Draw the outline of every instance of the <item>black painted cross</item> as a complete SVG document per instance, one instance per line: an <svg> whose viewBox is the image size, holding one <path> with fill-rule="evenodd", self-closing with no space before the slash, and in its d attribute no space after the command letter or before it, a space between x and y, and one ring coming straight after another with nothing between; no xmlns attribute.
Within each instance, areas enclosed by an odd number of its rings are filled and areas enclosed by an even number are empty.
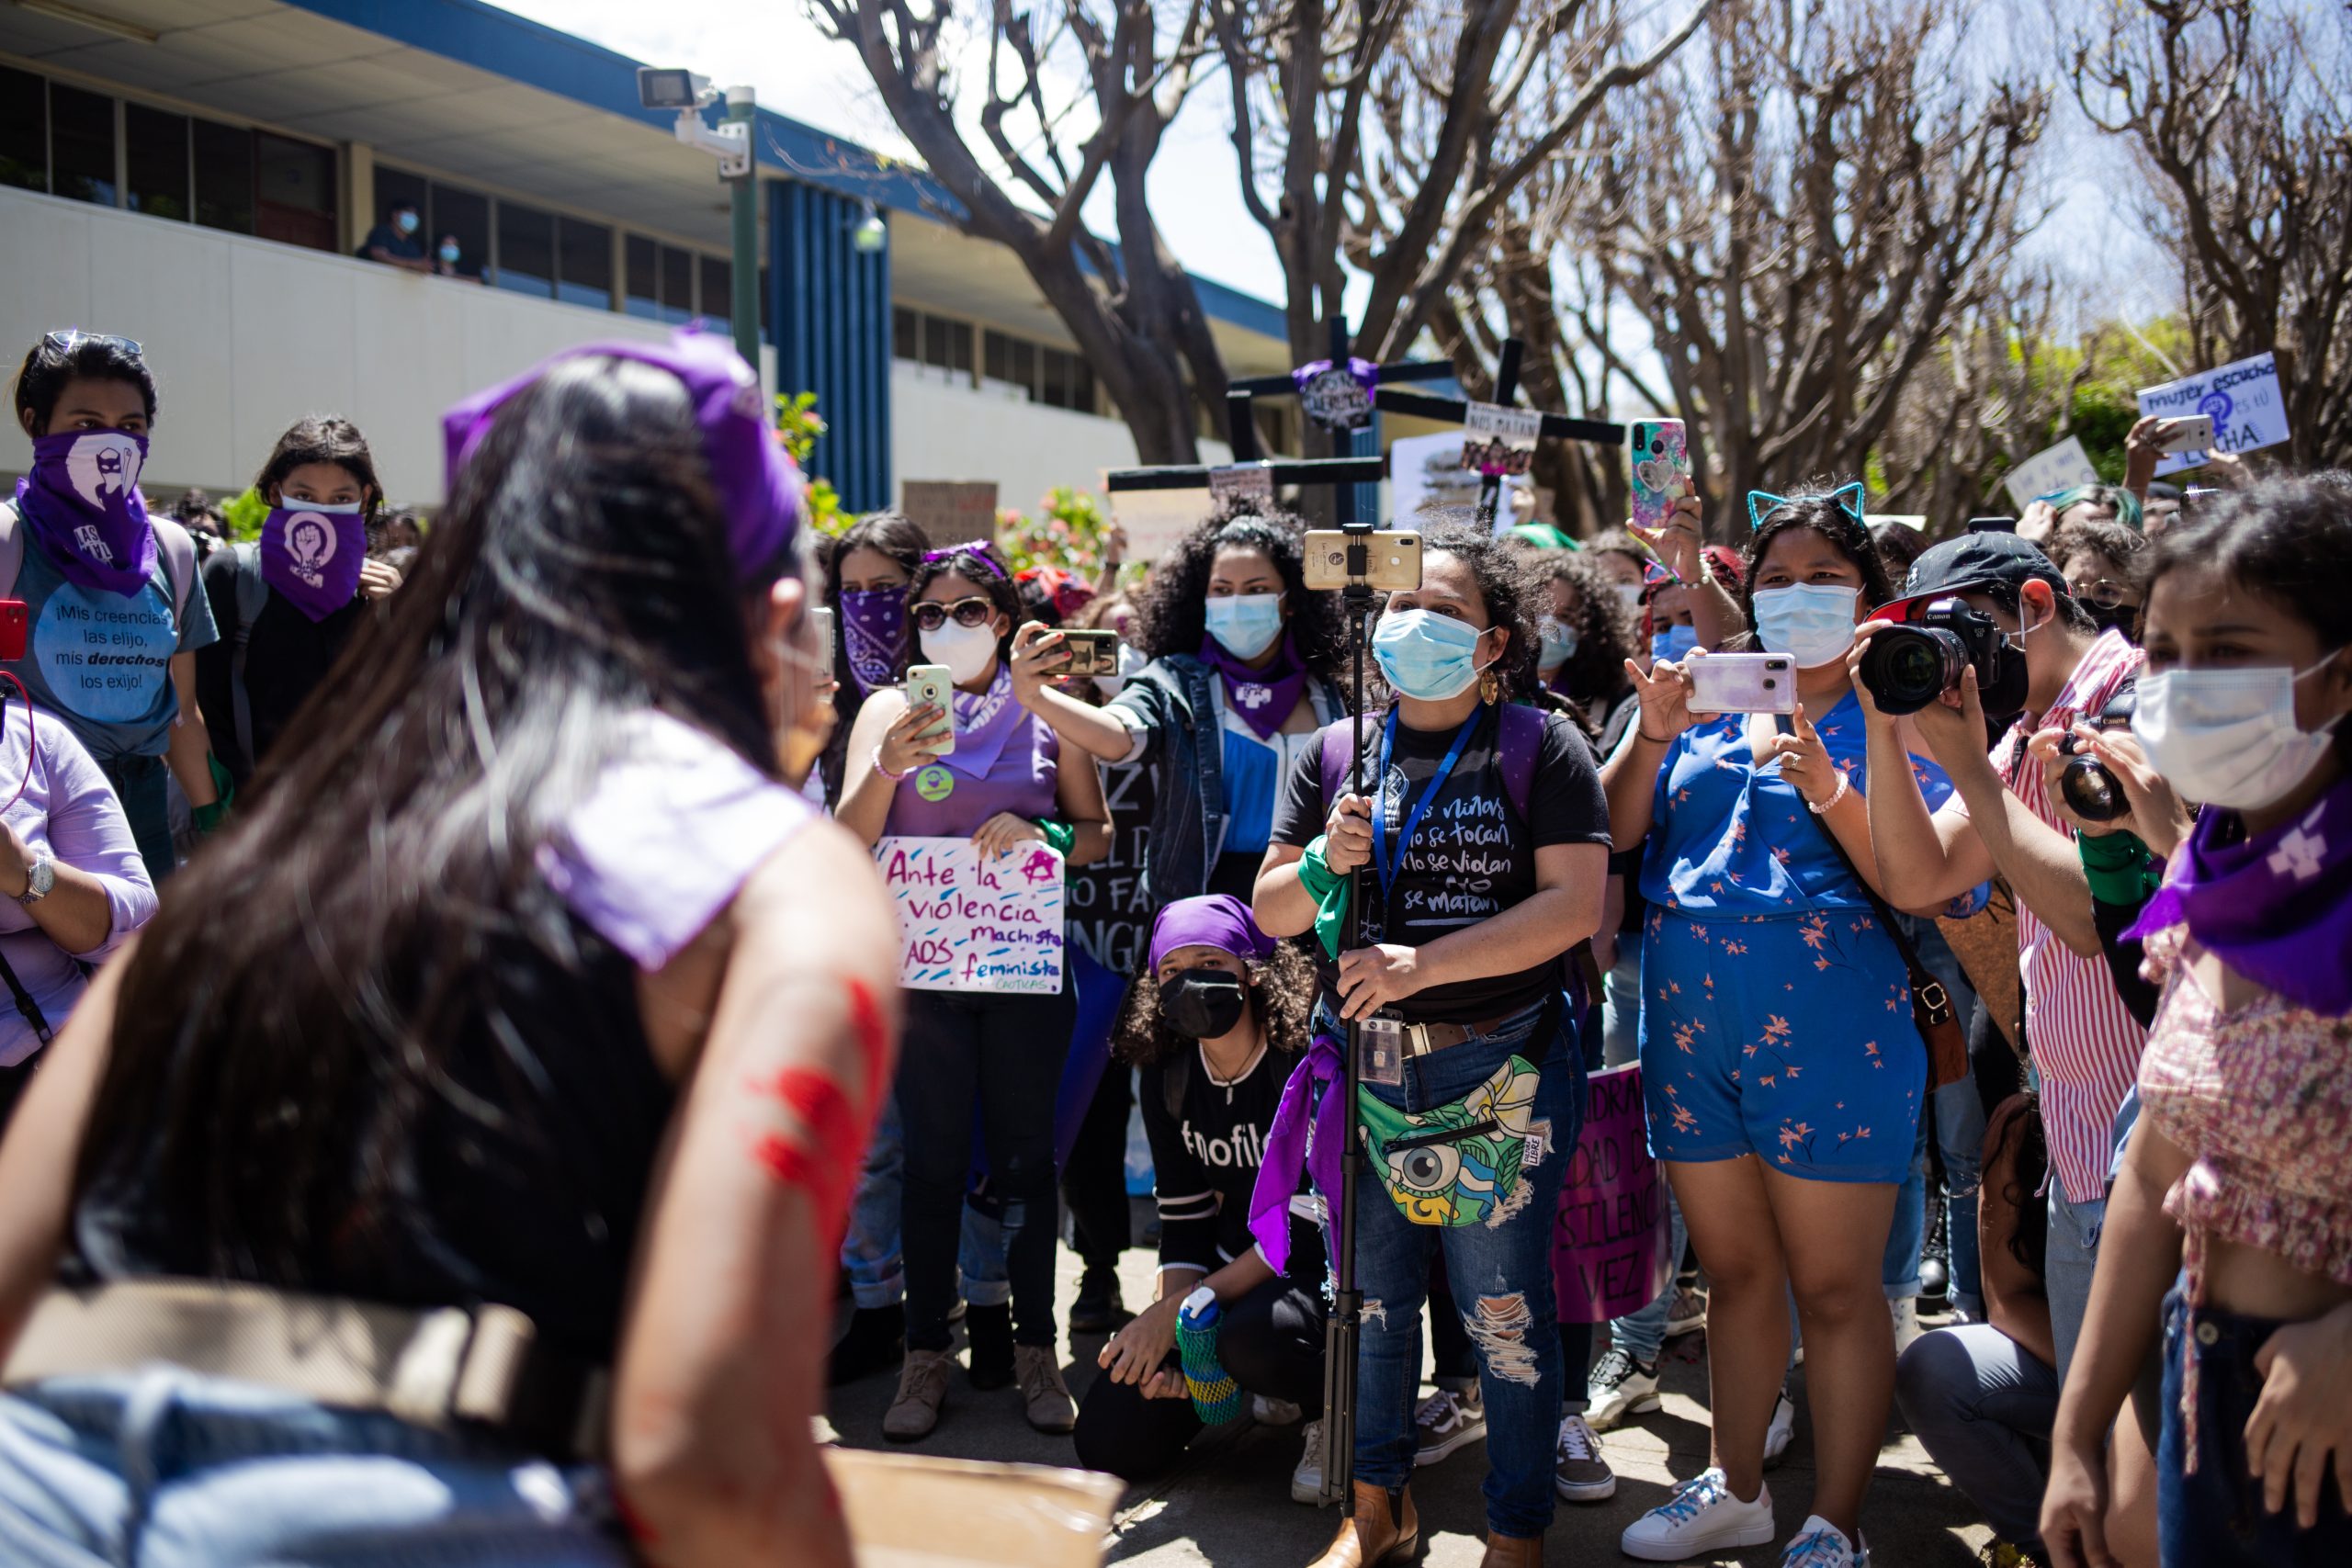
<svg viewBox="0 0 2352 1568"><path fill-rule="evenodd" d="M1474 435L1485 435L1502 447L1515 452L1518 443L1544 438L1585 441L1596 445L1623 446L1626 428L1618 423L1513 407L1523 348L1515 337L1504 343L1496 378L1497 403L1485 403L1383 387L1374 393L1374 406L1383 411L1463 425ZM1479 464L1483 473L1477 519L1481 526L1492 530L1498 507L1500 482L1507 462L1499 452L1497 460Z"/></svg>

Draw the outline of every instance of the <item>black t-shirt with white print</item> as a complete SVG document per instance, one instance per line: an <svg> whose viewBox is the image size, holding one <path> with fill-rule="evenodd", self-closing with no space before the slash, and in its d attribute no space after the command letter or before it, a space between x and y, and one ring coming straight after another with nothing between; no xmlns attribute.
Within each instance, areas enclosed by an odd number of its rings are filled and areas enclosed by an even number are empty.
<svg viewBox="0 0 2352 1568"><path fill-rule="evenodd" d="M1156 1200L1161 1222L1160 1267L1189 1267L1214 1273L1251 1246L1248 1212L1266 1145L1295 1057L1267 1048L1242 1076L1228 1085L1214 1080L1198 1043L1185 1041L1170 1057L1142 1068L1140 1092L1142 1116L1153 1159ZM1320 1256L1311 1225L1294 1215L1291 1257L1312 1262ZM1173 1113L1169 1110L1167 1086L1171 1071L1182 1077L1181 1092Z"/></svg>
<svg viewBox="0 0 2352 1568"><path fill-rule="evenodd" d="M1362 881L1368 894L1363 927L1365 942L1421 945L1502 913L1531 897L1536 889L1534 850L1558 844L1610 844L1607 805L1589 745L1569 716L1547 712L1524 821L1510 801L1497 754L1500 707L1484 707L1453 773L1428 807L1395 870L1394 886L1384 898L1374 862ZM1541 1001L1556 987L1557 964L1550 961L1527 970L1431 987L1396 1003L1393 1011L1406 1021L1465 1023L1499 1017ZM1406 817L1442 767L1455 733L1416 731L1398 723L1376 814L1392 852ZM1272 841L1302 848L1322 834L1327 815L1320 750L1329 734L1313 741L1288 776L1276 813ZM1336 965L1316 944L1315 953L1326 997L1336 997ZM1368 773L1378 756L1378 730L1367 726Z"/></svg>

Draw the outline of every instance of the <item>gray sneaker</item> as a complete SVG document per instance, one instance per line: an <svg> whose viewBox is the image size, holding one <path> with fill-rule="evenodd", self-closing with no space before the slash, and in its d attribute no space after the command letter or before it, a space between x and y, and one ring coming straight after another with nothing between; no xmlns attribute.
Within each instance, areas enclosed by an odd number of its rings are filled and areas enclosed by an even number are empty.
<svg viewBox="0 0 2352 1568"><path fill-rule="evenodd" d="M1599 1441L1581 1415L1572 1413L1565 1416L1559 1431L1555 1467L1555 1490L1562 1499L1575 1503L1595 1503L1613 1497L1618 1481L1602 1454Z"/></svg>
<svg viewBox="0 0 2352 1568"><path fill-rule="evenodd" d="M1468 1443L1484 1439L1487 1425L1481 1392L1474 1385L1465 1394L1441 1388L1421 1404L1416 1413L1417 1445L1415 1464L1419 1467L1437 1463Z"/></svg>
<svg viewBox="0 0 2352 1568"><path fill-rule="evenodd" d="M1623 1351L1612 1347L1596 1364L1589 1379L1587 1421L1592 1431L1604 1432L1612 1429L1632 1416L1659 1409L1657 1367L1643 1368Z"/></svg>

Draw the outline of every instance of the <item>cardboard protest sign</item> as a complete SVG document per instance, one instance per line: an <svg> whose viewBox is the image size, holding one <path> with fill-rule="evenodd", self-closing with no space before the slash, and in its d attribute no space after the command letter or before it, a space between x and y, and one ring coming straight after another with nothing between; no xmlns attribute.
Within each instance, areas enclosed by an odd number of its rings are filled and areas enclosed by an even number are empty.
<svg viewBox="0 0 2352 1568"><path fill-rule="evenodd" d="M921 527L935 548L976 539L995 539L999 492L996 481L952 481L908 479L903 484L902 512Z"/></svg>
<svg viewBox="0 0 2352 1568"><path fill-rule="evenodd" d="M1068 870L1066 881L1067 935L1071 944L1123 977L1140 970L1155 910L1142 871L1149 840L1151 818L1159 784L1158 762L1100 765L1113 830L1111 848L1103 857L1085 866Z"/></svg>
<svg viewBox="0 0 2352 1568"><path fill-rule="evenodd" d="M1004 854L985 854L966 839L885 836L873 851L897 908L903 945L900 985L914 989L1057 994L1061 989L1064 965L1064 867L1061 853L1040 842L1025 841Z"/></svg>
<svg viewBox="0 0 2352 1568"><path fill-rule="evenodd" d="M1482 475L1524 476L1530 472L1534 446L1542 427L1541 412L1472 401L1465 410L1463 466Z"/></svg>
<svg viewBox="0 0 2352 1568"><path fill-rule="evenodd" d="M1210 493L1216 502L1240 501L1267 505L1273 503L1274 491L1271 462L1258 461L1210 468L1208 475Z"/></svg>
<svg viewBox="0 0 2352 1568"><path fill-rule="evenodd" d="M1463 431L1451 431L1397 438L1389 444L1392 521L1384 525L1409 530L1419 527L1419 510L1425 502L1468 509L1477 505L1482 477L1476 465L1464 466L1464 446L1484 439ZM1521 473L1505 479L1514 487L1531 482ZM1500 514L1510 518L1512 510L1506 504Z"/></svg>
<svg viewBox="0 0 2352 1568"><path fill-rule="evenodd" d="M1127 558L1132 561L1152 561L1165 554L1215 510L1217 499L1205 487L1187 489L1116 490L1109 491L1112 518L1127 533Z"/></svg>
<svg viewBox="0 0 2352 1568"><path fill-rule="evenodd" d="M1675 1260L1668 1256L1669 1235L1663 1175L1648 1152L1641 1066L1632 1064L1589 1076L1586 1113L1577 1146L1566 1170L1555 1227L1553 1257L1560 1322L1601 1323L1632 1314L1656 1298L1670 1278Z"/></svg>
<svg viewBox="0 0 2352 1568"><path fill-rule="evenodd" d="M2099 482L2099 476L2076 435L2069 435L2064 441L2020 462L2003 480L2013 504L2020 510L2037 498L2074 487Z"/></svg>
<svg viewBox="0 0 2352 1568"><path fill-rule="evenodd" d="M2266 353L2138 392L2140 413L2167 417L2205 414L2213 420L2216 451L2237 454L2287 442L2290 436L2274 354ZM2206 452L2189 451L2164 456L2154 472L2160 477L2203 466L2209 458Z"/></svg>

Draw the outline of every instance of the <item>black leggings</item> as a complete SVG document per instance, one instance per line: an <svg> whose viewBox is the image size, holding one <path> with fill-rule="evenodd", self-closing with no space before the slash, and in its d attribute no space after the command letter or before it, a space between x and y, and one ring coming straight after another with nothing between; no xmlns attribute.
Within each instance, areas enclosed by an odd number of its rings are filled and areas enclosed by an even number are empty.
<svg viewBox="0 0 2352 1568"><path fill-rule="evenodd" d="M909 1348L944 1351L950 1348L948 1318L956 1298L962 1213L972 1168L972 1132L977 1103L988 1157L989 1192L1002 1203L1024 1202L1026 1219L1009 1240L1007 1258L1016 1345L1050 1346L1055 1342L1054 1267L1057 1244L1054 1111L1075 1017L1075 992L1068 986L1057 996L909 991L903 1049L895 1083L905 1143L901 1228Z"/></svg>
<svg viewBox="0 0 2352 1568"><path fill-rule="evenodd" d="M1218 1331L1218 1357L1242 1390L1302 1405L1310 1418L1320 1414L1326 1308L1317 1292L1278 1278L1258 1287L1226 1311ZM1114 1382L1106 1372L1094 1378L1080 1408L1072 1441L1080 1465L1133 1481L1160 1473L1177 1460L1204 1426L1189 1398L1145 1399L1137 1385ZM1164 1365L1181 1370L1173 1349Z"/></svg>

